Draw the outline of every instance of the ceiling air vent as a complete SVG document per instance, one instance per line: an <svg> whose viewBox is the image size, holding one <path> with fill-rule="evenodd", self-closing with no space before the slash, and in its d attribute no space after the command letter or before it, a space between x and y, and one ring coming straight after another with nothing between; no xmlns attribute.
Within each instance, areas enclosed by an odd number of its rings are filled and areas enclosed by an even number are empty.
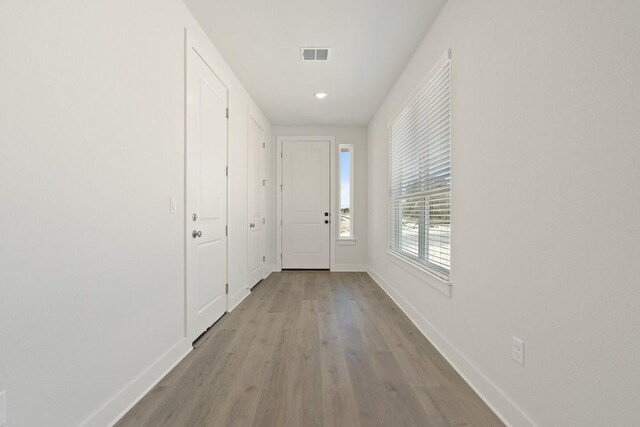
<svg viewBox="0 0 640 427"><path fill-rule="evenodd" d="M329 53L329 49L325 48L319 48L321 49L316 49L316 60L328 60Z"/></svg>
<svg viewBox="0 0 640 427"><path fill-rule="evenodd" d="M303 48L302 51L302 59L306 61L315 60L316 58L316 50L314 49Z"/></svg>
<svg viewBox="0 0 640 427"><path fill-rule="evenodd" d="M301 47L301 60L306 61L327 61L329 58L330 48L305 47Z"/></svg>

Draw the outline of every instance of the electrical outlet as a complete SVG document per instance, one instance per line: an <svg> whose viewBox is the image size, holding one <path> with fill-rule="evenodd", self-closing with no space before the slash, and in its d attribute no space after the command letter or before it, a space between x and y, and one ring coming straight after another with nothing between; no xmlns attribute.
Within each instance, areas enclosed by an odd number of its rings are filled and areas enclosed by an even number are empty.
<svg viewBox="0 0 640 427"><path fill-rule="evenodd" d="M2 427L6 425L6 391L2 390L4 391L0 391L0 427Z"/></svg>
<svg viewBox="0 0 640 427"><path fill-rule="evenodd" d="M513 336L512 339L512 356L515 361L522 366L524 366L524 341L517 337Z"/></svg>

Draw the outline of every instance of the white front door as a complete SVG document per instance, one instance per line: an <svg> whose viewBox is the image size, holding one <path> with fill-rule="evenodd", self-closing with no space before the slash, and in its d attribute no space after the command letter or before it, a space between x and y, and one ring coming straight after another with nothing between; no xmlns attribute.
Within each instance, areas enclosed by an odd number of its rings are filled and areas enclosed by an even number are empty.
<svg viewBox="0 0 640 427"><path fill-rule="evenodd" d="M283 141L282 152L282 221L282 269L330 269L330 161L331 145L330 141Z"/></svg>
<svg viewBox="0 0 640 427"><path fill-rule="evenodd" d="M252 287L264 277L265 254L264 245L265 238L264 211L264 190L265 186L264 175L264 162L265 140L264 131L251 115L249 115L248 132L248 182L249 198L248 202L249 216L249 236L248 240L249 256L249 286Z"/></svg>
<svg viewBox="0 0 640 427"><path fill-rule="evenodd" d="M187 311L187 336L193 341L225 313L227 308L226 288L227 278L227 179L226 175L227 157L227 89L192 46L188 46L187 71L187 133L186 156L186 249Z"/></svg>

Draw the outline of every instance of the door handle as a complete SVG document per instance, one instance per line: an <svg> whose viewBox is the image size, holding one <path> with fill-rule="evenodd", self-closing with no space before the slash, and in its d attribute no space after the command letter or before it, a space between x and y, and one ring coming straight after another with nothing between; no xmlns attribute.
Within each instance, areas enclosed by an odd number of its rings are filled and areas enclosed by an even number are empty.
<svg viewBox="0 0 640 427"><path fill-rule="evenodd" d="M255 223L250 223L250 228L255 228Z"/></svg>
<svg viewBox="0 0 640 427"><path fill-rule="evenodd" d="M192 233L192 237L194 238L201 237L202 235L202 231L198 230L199 231L193 230Z"/></svg>
<svg viewBox="0 0 640 427"><path fill-rule="evenodd" d="M325 220L324 223L327 224L329 223L329 220Z"/></svg>

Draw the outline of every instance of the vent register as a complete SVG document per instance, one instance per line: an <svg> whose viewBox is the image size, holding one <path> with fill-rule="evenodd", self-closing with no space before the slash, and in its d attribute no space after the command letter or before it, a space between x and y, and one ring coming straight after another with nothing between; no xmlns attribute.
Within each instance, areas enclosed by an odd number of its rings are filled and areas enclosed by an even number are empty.
<svg viewBox="0 0 640 427"><path fill-rule="evenodd" d="M325 61L329 60L330 48L308 47L301 47L301 61Z"/></svg>

